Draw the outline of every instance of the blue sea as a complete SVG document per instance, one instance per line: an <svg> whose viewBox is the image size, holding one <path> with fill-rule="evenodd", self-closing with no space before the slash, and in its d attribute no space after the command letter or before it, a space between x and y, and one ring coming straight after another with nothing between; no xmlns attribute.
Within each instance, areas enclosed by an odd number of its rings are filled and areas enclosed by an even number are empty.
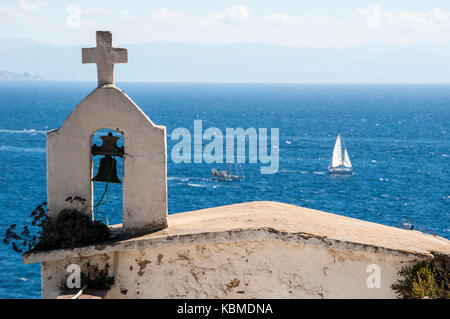
<svg viewBox="0 0 450 319"><path fill-rule="evenodd" d="M284 202L397 227L405 223L414 224L415 227L450 239L450 85L374 85L194 84L118 83L120 87L140 106L153 122L167 127L169 156L175 142L169 137L174 128L183 127L193 132L194 120L203 120L203 130L209 127L228 128L279 128L280 138L279 152L280 158L278 174L260 175L260 164L243 164L245 180L230 182L219 182L211 179L211 168L226 169L226 164L176 164L168 157L168 205L170 214L242 202L266 200ZM48 130L59 127L75 106L96 87L96 83L73 82L4 82L0 83L0 232L2 239L7 228L14 223L20 227L30 221L29 215L36 206L46 200L46 170L45 135ZM2 243L0 247L0 298L40 298L40 268L38 264L22 265L21 256ZM326 174L337 133L341 132L356 173L349 177L337 177ZM121 185L112 185L109 189L106 203L99 207L96 218L114 223L121 222ZM95 200L99 199L104 190L105 184L95 183Z"/></svg>

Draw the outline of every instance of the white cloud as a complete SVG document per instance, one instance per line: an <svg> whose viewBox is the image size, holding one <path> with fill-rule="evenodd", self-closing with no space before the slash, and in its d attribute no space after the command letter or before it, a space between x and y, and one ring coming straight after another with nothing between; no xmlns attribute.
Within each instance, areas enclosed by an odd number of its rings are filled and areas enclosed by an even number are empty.
<svg viewBox="0 0 450 319"><path fill-rule="evenodd" d="M248 8L246 6L242 5L236 5L225 10L225 13L227 17L230 21L245 20L247 20L249 16L250 12Z"/></svg>
<svg viewBox="0 0 450 319"><path fill-rule="evenodd" d="M29 14L22 12L28 10L38 10L42 6L46 4L41 1L31 4L21 1L19 7L9 6L0 6L0 14L4 14L7 18L11 19L15 21L21 21L20 23L30 24L35 23L42 23L42 20L30 13ZM4 20L3 16L1 20Z"/></svg>
<svg viewBox="0 0 450 319"><path fill-rule="evenodd" d="M43 22L40 18L35 16L35 14L31 13L25 13L22 11L37 10L46 3L40 1L31 4L21 0L19 7L9 6L0 6L0 14L7 16L1 18L4 22L7 18L9 22L14 21L20 21L20 23L31 24L35 24L37 25Z"/></svg>
<svg viewBox="0 0 450 319"><path fill-rule="evenodd" d="M382 28L382 25L383 19L387 19L392 20L393 16L392 12L387 10L382 10L379 6L375 4L370 4L367 9L358 8L357 11L365 20L365 23L368 29L378 29Z"/></svg>
<svg viewBox="0 0 450 319"><path fill-rule="evenodd" d="M189 19L183 14L173 11L170 10L166 8L162 8L155 11L151 14L151 18L154 20L162 21L167 22L173 24L180 24L184 23L189 22Z"/></svg>
<svg viewBox="0 0 450 319"><path fill-rule="evenodd" d="M401 11L400 14L400 18L405 22L409 24L413 27L417 29L422 29L427 23L427 18L425 13L419 13L413 12L409 13Z"/></svg>
<svg viewBox="0 0 450 319"><path fill-rule="evenodd" d="M122 16L125 20L130 21L136 20L136 17L131 13L127 10L122 10L121 13Z"/></svg>
<svg viewBox="0 0 450 319"><path fill-rule="evenodd" d="M421 32L427 32L436 33L442 31L450 26L450 13L437 8L433 8L427 12L409 12L400 11L400 19L408 25L414 29Z"/></svg>
<svg viewBox="0 0 450 319"><path fill-rule="evenodd" d="M442 10L438 8L433 8L435 9L431 9L430 11L434 16L436 20L440 22L444 22L448 20L450 15L449 13Z"/></svg>
<svg viewBox="0 0 450 319"><path fill-rule="evenodd" d="M166 40L177 42L210 43L259 42L293 46L346 46L369 43L390 43L401 45L408 43L445 43L450 35L450 9L444 10L439 8L418 10L408 9L393 9L375 4L355 6L344 14L336 14L330 11L326 14L290 11L286 8L274 9L263 14L252 11L252 7L248 7L238 0L235 5L223 6L211 11L196 12L192 10L187 11L178 10L174 7L156 7L154 11L141 12L128 8L115 9L97 4L81 6L83 29L98 29L125 24L119 29L125 28L133 41ZM47 0L13 0L8 6L0 0L0 24L3 23L4 29L0 34L8 34L14 22L18 26L29 24L35 25L39 29L41 25L49 24L56 25L60 22L44 17L51 2ZM149 32L135 32L139 29L149 30ZM26 26L31 32L34 27ZM378 0L370 0L376 4ZM233 29L238 32L229 32Z"/></svg>
<svg viewBox="0 0 450 319"><path fill-rule="evenodd" d="M247 20L249 17L250 12L246 6L240 5L236 5L226 9L222 12L213 14L206 16L186 15L186 14L170 10L166 8L162 8L152 12L150 16L153 20L164 22L172 24L188 24L200 26L206 26L216 24L220 24L224 22L229 22L229 23Z"/></svg>
<svg viewBox="0 0 450 319"><path fill-rule="evenodd" d="M334 24L339 21L331 18L332 17L326 16L321 16L310 14L309 13L306 17L309 22L324 24L330 24L328 25Z"/></svg>
<svg viewBox="0 0 450 319"><path fill-rule="evenodd" d="M43 1L31 2L29 2L25 0L20 0L19 5L22 10L38 10L42 7L46 5L47 4Z"/></svg>
<svg viewBox="0 0 450 319"><path fill-rule="evenodd" d="M273 25L286 26L298 25L299 23L303 21L303 17L298 17L290 16L286 14L274 13L271 14L263 18L263 21L273 24Z"/></svg>
<svg viewBox="0 0 450 319"><path fill-rule="evenodd" d="M42 20L38 18L33 16L28 15L21 13L17 13L17 15L16 16L21 19L24 23L29 24L36 23L40 23L41 21Z"/></svg>
<svg viewBox="0 0 450 319"><path fill-rule="evenodd" d="M1 6L0 7L0 14L7 13L15 12L16 10L16 8L15 7Z"/></svg>
<svg viewBox="0 0 450 319"><path fill-rule="evenodd" d="M112 12L108 9L97 7L83 7L82 9L82 13L88 15L108 15Z"/></svg>
<svg viewBox="0 0 450 319"><path fill-rule="evenodd" d="M235 5L231 7L226 9L225 10L225 11L221 13L217 13L212 15L212 19L216 21L233 22L243 21L248 20L250 13L249 9L244 5Z"/></svg>

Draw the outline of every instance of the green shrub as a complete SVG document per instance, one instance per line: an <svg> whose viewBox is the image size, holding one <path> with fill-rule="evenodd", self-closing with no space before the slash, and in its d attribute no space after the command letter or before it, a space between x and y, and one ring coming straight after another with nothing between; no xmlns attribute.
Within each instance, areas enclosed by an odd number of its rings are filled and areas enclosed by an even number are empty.
<svg viewBox="0 0 450 319"><path fill-rule="evenodd" d="M392 285L392 289L396 292L399 297L406 299L411 299L434 298L432 299L450 298L450 260L449 256L443 255L437 255L432 259L418 262L414 266L404 267L399 271L399 275L404 278Z"/></svg>
<svg viewBox="0 0 450 319"><path fill-rule="evenodd" d="M90 216L75 209L65 209L60 212L56 218L49 218L47 223L44 224L42 233L37 244L34 249L39 250L72 248L85 246L90 244L97 243L108 240L110 235L108 226L99 221L93 221Z"/></svg>
<svg viewBox="0 0 450 319"><path fill-rule="evenodd" d="M16 225L14 224L7 229L4 240L4 244L11 244L13 249L17 252L22 253L25 248L31 251L39 251L55 249L71 249L101 242L108 240L110 236L110 230L105 224L99 221L93 221L91 216L82 212L85 200L79 197L65 199L72 204L72 208L63 210L55 217L48 217L47 203L40 204L31 214L32 220L31 226L38 229L37 233L33 236L28 226L24 226L23 231L19 233L16 230Z"/></svg>

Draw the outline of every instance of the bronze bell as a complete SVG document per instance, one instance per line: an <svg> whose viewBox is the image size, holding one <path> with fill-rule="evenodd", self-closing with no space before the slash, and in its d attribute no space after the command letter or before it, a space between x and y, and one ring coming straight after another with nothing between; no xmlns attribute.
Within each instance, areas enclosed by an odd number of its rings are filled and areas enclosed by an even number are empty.
<svg viewBox="0 0 450 319"><path fill-rule="evenodd" d="M116 183L120 184L121 182L118 177L117 174L117 161L111 156L107 155L101 159L100 162L98 171L96 175L92 180L96 182Z"/></svg>

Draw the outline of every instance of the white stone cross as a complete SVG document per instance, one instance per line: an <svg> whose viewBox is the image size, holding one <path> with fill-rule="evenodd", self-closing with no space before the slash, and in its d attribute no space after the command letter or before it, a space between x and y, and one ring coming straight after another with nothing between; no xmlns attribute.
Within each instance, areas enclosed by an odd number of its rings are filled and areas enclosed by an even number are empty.
<svg viewBox="0 0 450 319"><path fill-rule="evenodd" d="M121 48L112 48L112 35L111 31L96 31L96 38L97 48L82 48L82 64L91 63L97 63L98 85L100 86L108 84L114 84L114 64L121 63L128 63L128 56L127 49Z"/></svg>

